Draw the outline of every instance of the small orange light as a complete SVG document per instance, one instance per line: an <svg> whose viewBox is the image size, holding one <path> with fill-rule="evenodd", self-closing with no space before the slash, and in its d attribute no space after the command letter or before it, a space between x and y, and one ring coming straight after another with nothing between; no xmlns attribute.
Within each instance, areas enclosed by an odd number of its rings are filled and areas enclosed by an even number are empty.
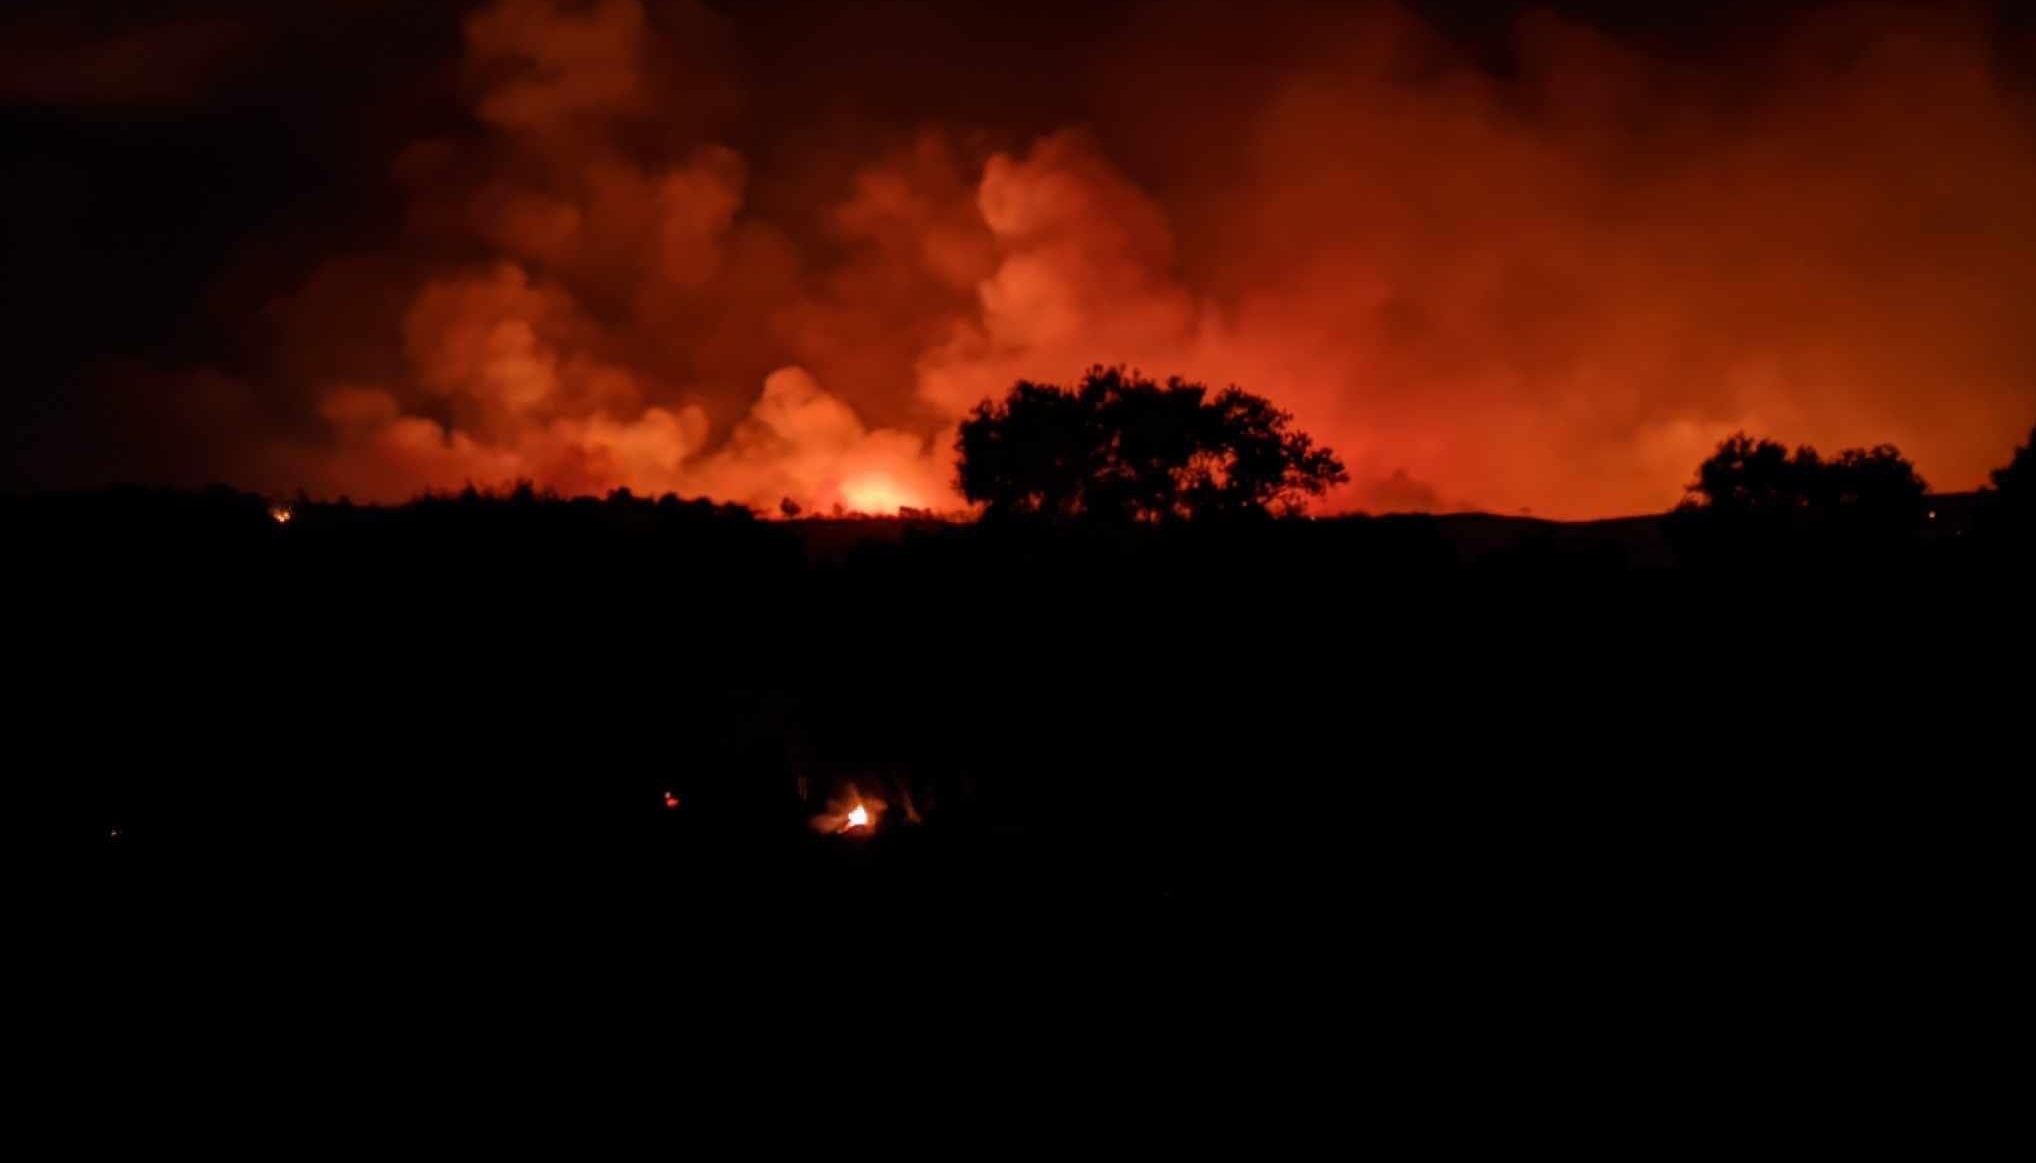
<svg viewBox="0 0 2036 1163"><path fill-rule="evenodd" d="M882 799L862 796L852 785L843 789L841 794L830 799L826 811L811 818L809 822L814 829L831 835L848 835L860 838L874 835L888 806Z"/></svg>
<svg viewBox="0 0 2036 1163"><path fill-rule="evenodd" d="M663 802L665 807L669 810L677 810L681 805L680 797L668 790L664 793Z"/></svg>

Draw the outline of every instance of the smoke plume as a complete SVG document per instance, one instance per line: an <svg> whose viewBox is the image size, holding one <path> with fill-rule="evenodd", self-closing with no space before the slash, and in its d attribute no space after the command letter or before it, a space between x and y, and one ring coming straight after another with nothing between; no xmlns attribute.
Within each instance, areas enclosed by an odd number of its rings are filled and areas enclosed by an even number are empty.
<svg viewBox="0 0 2036 1163"><path fill-rule="evenodd" d="M1096 362L1243 386L1273 399L1353 469L1326 510L1476 507L1584 518L1669 507L1710 445L1739 428L1826 447L1896 441L1939 489L1976 487L2036 416L2036 133L2026 96L2001 80L1999 41L1978 18L1888 7L1809 14L1774 34L1684 55L1540 13L1511 24L1498 67L1404 9L1276 5L1243 37L1235 10L1192 3L1131 11L1036 81L1038 101L1001 110L955 90L892 91L785 65L725 17L691 2L494 0L465 13L445 75L458 110L387 157L373 182L398 196L399 215L279 279L241 348L200 366L97 369L109 410L168 412L203 452L175 468L266 489L395 501L426 489L527 479L565 491L701 494L762 507L953 508L952 430L966 410L1022 377L1065 382Z"/></svg>

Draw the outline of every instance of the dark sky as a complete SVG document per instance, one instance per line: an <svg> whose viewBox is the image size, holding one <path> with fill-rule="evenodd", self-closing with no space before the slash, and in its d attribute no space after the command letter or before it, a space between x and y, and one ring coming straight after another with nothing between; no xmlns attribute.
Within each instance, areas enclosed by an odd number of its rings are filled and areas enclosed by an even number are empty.
<svg viewBox="0 0 2036 1163"><path fill-rule="evenodd" d="M1651 173L1665 163L1631 143L1608 152L1576 144L1578 115L1542 106L1583 74L1616 76L1617 130L1640 140L1675 133L1714 149L1741 102L1759 125L1789 121L1805 61L1873 52L1947 6L1829 5L1697 2L1416 3L1399 8L1433 43L1353 66L1377 38L1377 8L1326 4L1003 4L642 1L645 107L601 120L601 141L649 174L708 145L732 151L743 171L731 252L715 251L714 304L770 298L757 327L782 334L845 268L833 210L874 163L920 132L944 134L971 184L981 157L1024 158L1045 137L1076 127L1112 175L1155 205L1169 236L1159 265L1188 298L1230 306L1288 274L1239 259L1228 224L1253 212L1241 193L1269 151L1284 148L1268 114L1327 78L1375 67L1432 134L1474 71L1481 118L1520 118L1522 150L1581 149L1585 162ZM555 187L559 152L490 143L479 108L519 66L480 60L461 5L372 0L313 6L217 0L207 3L48 3L0 17L0 134L5 134L4 309L15 355L0 410L15 443L8 484L67 483L121 475L241 478L271 486L290 473L251 441L303 438L318 388L315 349L276 305L344 256L401 254L407 278L376 286L399 314L430 270L502 257L420 222L429 199L397 175L420 141L463 142L462 180L481 164L504 183ZM735 315L679 339L683 355L629 356L647 319L636 286L517 252L532 280L555 279L607 333L587 348L659 383L632 406L702 399L715 447L728 437L770 371L797 362L869 423L932 434L941 420L929 390L858 388L857 369L925 367L926 353L840 353L840 337L723 355L709 333L735 326ZM1958 51L1984 55L1993 117L2027 113L2028 5L1972 5L1955 14ZM1534 501L1579 510L1626 504L1632 492L1537 488L1495 497L1511 476L1448 475L1453 454L1435 450L1406 458L1442 497L1512 509ZM233 380L238 412L219 421L137 385L199 368ZM1539 324L1520 337L1512 370L1436 366L1435 377L1534 378L1561 359L1566 383L1578 373ZM1381 326L1436 328L1446 313L1413 290L1381 290ZM1400 406L1313 412L1333 436L1361 421L1406 434L1419 419ZM2004 128L1971 146L1974 184L2013 160L2016 129ZM1766 413L1733 405L1644 417L1648 432ZM730 263L755 271L773 260L789 253L783 287L726 286ZM1806 407L1771 414L1819 438L1856 434ZM1359 156L1397 121L1381 117L1362 141L1325 131L1320 149ZM145 445L167 431L207 437L192 457L160 456ZM1807 20L1828 28L1805 53L1781 52ZM2024 352L2002 349L1975 365L2019 373ZM1434 355L1390 361L1390 376L1420 378ZM1713 318L1717 271L1690 275ZM742 252L744 223L769 224L770 242ZM1990 266L1972 278L1994 287L2027 287ZM1605 440L1648 438L1607 415ZM1417 214L1427 198L1404 192L1389 212ZM568 19L601 6L563 1L545 7ZM1597 187L1561 192L1581 206L1607 200ZM1684 102L1701 104L1705 127L1680 125ZM1386 481L1408 466L1360 455ZM1997 390L1974 418L2013 411ZM322 461L309 483L353 479ZM1753 376L1755 354L1718 362ZM452 435L461 417L424 408ZM1257 347L1243 369L1278 366ZM1401 399L1386 385L1350 397ZM1936 441L1964 455L1979 439ZM1647 218L1651 204L1608 211ZM1548 60L1569 72L1551 86Z"/></svg>

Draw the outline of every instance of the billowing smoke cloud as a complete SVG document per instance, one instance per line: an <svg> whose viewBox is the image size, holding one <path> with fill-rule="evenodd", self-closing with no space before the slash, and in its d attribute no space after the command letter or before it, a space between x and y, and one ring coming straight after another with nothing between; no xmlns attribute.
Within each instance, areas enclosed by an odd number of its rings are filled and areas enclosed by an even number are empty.
<svg viewBox="0 0 2036 1163"><path fill-rule="evenodd" d="M211 473L267 488L380 498L524 478L567 491L680 491L753 504L952 507L952 427L972 405L1022 377L1063 381L1099 361L1243 386L1271 397L1349 461L1354 481L1328 508L1490 509L1582 517L1668 507L1710 444L1739 427L1826 446L1897 441L1939 488L1974 487L2036 416L2036 120L1995 75L1995 44L1976 21L1885 8L1815 16L1725 63L1667 60L1547 15L1514 26L1509 68L1494 73L1400 9L1301 22L1244 47L1254 71L1234 86L1200 83L1196 55L1225 52L1225 20L1191 4L1130 21L1086 120L1040 128L957 114L932 93L918 118L862 120L831 140L742 141L743 92L790 86L820 114L832 96L802 76L740 70L718 20L691 2L494 0L465 17L458 74L467 127L410 143L390 169L406 210L388 244L332 255L270 306L270 349L243 372L166 377L166 393L246 394Z"/></svg>
<svg viewBox="0 0 2036 1163"><path fill-rule="evenodd" d="M282 472L299 471L320 491L391 500L425 489L526 479L573 494L611 489L699 494L765 507L780 501L874 509L955 504L943 455L925 433L868 428L854 409L796 365L770 370L746 413L718 433L704 400L727 400L727 386L700 377L741 359L716 358L717 328L732 329L735 348L770 346L774 313L822 310L802 302L788 246L768 224L741 222L748 166L734 150L698 143L666 160L643 160L623 139L660 119L648 62L672 57L637 0L571 6L547 0L505 0L474 12L464 27L473 112L485 131L473 139L417 142L398 162L398 176L413 193L405 254L477 256L466 261L399 262L379 293L403 298L398 363L381 377L319 384L316 407L328 430L268 460ZM316 322L292 330L322 338Z"/></svg>

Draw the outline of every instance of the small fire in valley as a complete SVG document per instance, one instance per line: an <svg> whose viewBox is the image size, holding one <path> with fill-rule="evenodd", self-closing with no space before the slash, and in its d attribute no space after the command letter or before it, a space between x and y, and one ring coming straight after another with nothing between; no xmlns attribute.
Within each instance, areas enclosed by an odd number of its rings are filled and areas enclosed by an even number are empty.
<svg viewBox="0 0 2036 1163"><path fill-rule="evenodd" d="M268 514L272 521L279 525L286 525L294 519L294 511L290 505L278 503L270 506L268 510Z"/></svg>
<svg viewBox="0 0 2036 1163"><path fill-rule="evenodd" d="M889 805L883 800L862 795L853 785L842 788L841 793L831 798L825 811L811 820L811 825L818 831L830 834L864 836L873 834L883 813Z"/></svg>

